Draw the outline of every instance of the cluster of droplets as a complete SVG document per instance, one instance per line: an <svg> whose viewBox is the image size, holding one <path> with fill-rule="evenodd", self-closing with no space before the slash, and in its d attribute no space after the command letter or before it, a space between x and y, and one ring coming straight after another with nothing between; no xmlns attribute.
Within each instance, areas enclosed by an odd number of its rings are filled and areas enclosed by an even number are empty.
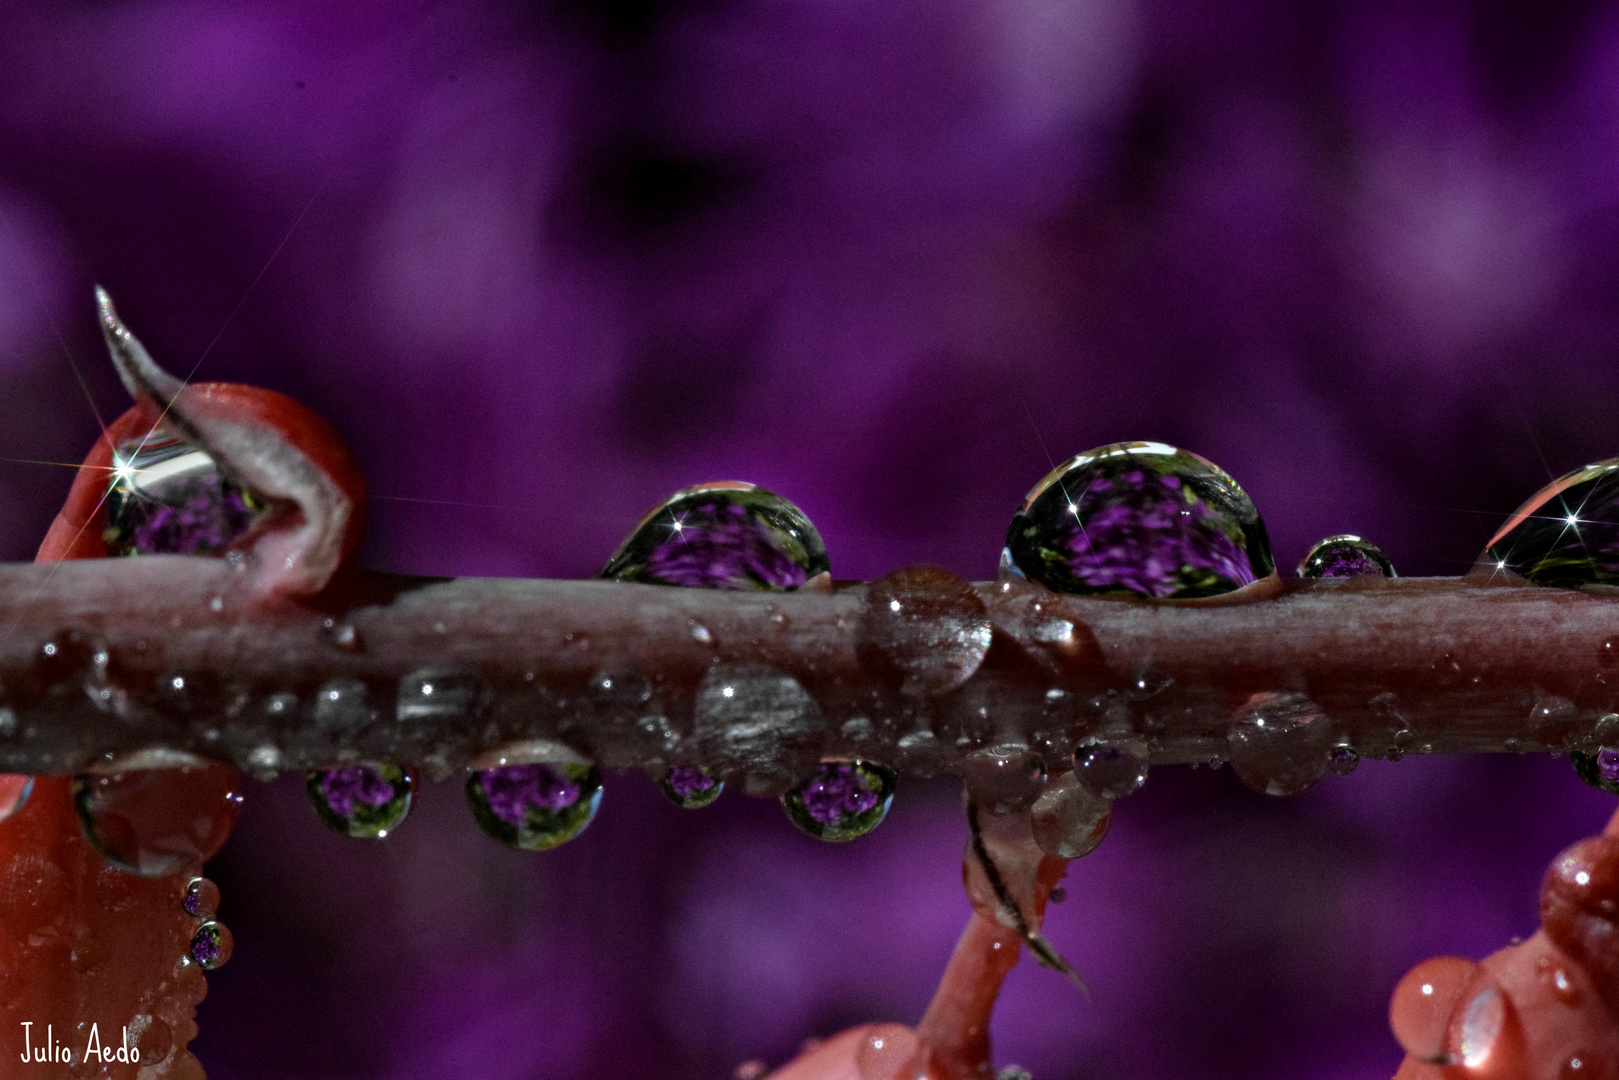
<svg viewBox="0 0 1619 1080"><path fill-rule="evenodd" d="M224 965L230 959L234 946L234 939L229 929L215 918L220 900L220 892L216 884L207 878L198 876L189 880L182 896L181 905L185 913L197 921L190 943L186 959L205 970L213 970Z"/></svg>

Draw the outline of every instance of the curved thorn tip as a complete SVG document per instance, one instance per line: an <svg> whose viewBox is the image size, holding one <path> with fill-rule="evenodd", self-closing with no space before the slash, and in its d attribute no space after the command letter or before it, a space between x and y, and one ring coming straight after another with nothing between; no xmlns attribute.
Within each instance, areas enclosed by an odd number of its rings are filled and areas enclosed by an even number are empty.
<svg viewBox="0 0 1619 1080"><path fill-rule="evenodd" d="M145 348L120 320L109 294L97 284L95 294L100 324L114 364L128 392L137 400L149 400L161 411L167 412L171 409L175 398L184 384L158 366Z"/></svg>

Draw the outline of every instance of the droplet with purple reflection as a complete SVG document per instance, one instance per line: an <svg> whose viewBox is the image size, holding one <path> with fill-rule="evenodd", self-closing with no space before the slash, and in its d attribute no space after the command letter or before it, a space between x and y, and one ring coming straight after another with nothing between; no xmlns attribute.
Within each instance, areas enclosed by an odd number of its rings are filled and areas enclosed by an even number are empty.
<svg viewBox="0 0 1619 1080"><path fill-rule="evenodd" d="M1609 459L1568 473L1540 490L1516 510L1487 545L1474 572L1494 577L1512 573L1538 585L1575 589L1588 584L1619 584L1619 459Z"/></svg>
<svg viewBox="0 0 1619 1080"><path fill-rule="evenodd" d="M1593 787L1619 796L1619 749L1603 747L1593 751L1571 751L1570 758L1580 778Z"/></svg>
<svg viewBox="0 0 1619 1080"><path fill-rule="evenodd" d="M120 445L114 452L112 478L106 502L107 526L103 536L108 555L173 554L218 555L258 523L266 508L253 494L221 475L211 454L174 436L158 435Z"/></svg>
<svg viewBox="0 0 1619 1080"><path fill-rule="evenodd" d="M199 926L191 939L189 950L189 958L204 970L214 970L222 966L230 959L234 945L233 935L225 925L210 919Z"/></svg>
<svg viewBox="0 0 1619 1080"><path fill-rule="evenodd" d="M600 574L604 578L665 585L736 590L793 590L830 571L824 542L807 517L788 500L748 483L719 481L678 491L649 513L623 542Z"/></svg>
<svg viewBox="0 0 1619 1080"><path fill-rule="evenodd" d="M724 782L699 765L678 765L671 768L660 781L660 788L667 797L678 806L688 809L696 809L708 806L715 801L724 790Z"/></svg>
<svg viewBox="0 0 1619 1080"><path fill-rule="evenodd" d="M1377 546L1355 535L1341 534L1326 538L1316 543L1297 567L1297 576L1307 579L1365 577L1369 575L1394 579L1397 575L1389 559Z"/></svg>
<svg viewBox="0 0 1619 1080"><path fill-rule="evenodd" d="M214 882L204 877L195 877L190 880L182 897L182 909L192 917L206 920L212 918L216 912L221 898L220 890Z"/></svg>
<svg viewBox="0 0 1619 1080"><path fill-rule="evenodd" d="M539 762L509 765L474 771L467 777L466 798L476 820L486 833L510 847L528 851L550 850L576 837L592 822L600 803L602 788L599 770L594 765L571 762Z"/></svg>
<svg viewBox="0 0 1619 1080"><path fill-rule="evenodd" d="M810 776L780 798L789 817L798 828L809 835L828 842L846 842L867 834L882 822L892 801L896 783L895 772L880 764L858 760L820 762Z"/></svg>
<svg viewBox="0 0 1619 1080"><path fill-rule="evenodd" d="M1136 442L1108 445L1074 457L1048 474L1031 492L1010 526L1001 565L1002 575L1026 578L1059 593L1186 599L1222 595L1274 574L1275 568L1265 527L1250 498L1227 473L1198 455L1160 443Z"/></svg>
<svg viewBox="0 0 1619 1080"><path fill-rule="evenodd" d="M369 762L344 765L307 772L306 793L318 817L333 830L353 838L383 839L403 821L409 811L416 781L413 771L394 764Z"/></svg>

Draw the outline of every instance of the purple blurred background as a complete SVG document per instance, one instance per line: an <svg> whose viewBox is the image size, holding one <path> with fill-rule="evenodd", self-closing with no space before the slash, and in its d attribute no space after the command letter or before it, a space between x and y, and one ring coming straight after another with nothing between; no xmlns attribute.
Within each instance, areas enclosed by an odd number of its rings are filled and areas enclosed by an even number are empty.
<svg viewBox="0 0 1619 1080"><path fill-rule="evenodd" d="M865 578L920 560L988 578L1018 500L1056 459L1119 438L1165 439L1212 457L1242 481L1263 512L1285 569L1329 532L1369 535L1405 574L1459 574L1508 511L1551 476L1619 450L1619 5L1588 0L1338 4L1275 0L358 0L9 0L0 16L0 456L0 557L28 559L68 486L69 470L98 430L69 358L105 417L125 407L92 323L91 282L107 285L131 326L176 373L270 385L314 405L346 431L376 494L366 561L388 569L449 574L589 576L658 498L698 480L748 478L793 498L823 530L838 577ZM325 833L292 780L252 787L239 832L214 865L237 957L211 979L196 1050L214 1078L723 1078L748 1058L780 1064L804 1038L864 1020L917 1018L968 911L957 871L964 831L948 784L902 786L890 821L865 841L838 848L797 836L776 805L729 795L705 812L680 812L633 774L610 778L600 817L582 839L548 855L518 855L480 836L454 782L429 786L404 828L380 845ZM1048 1080L1112 1077L1387 1078L1400 1057L1384 1021L1388 991L1411 962L1438 952L1480 956L1533 929L1538 876L1560 847L1599 828L1613 803L1544 758L1374 762L1288 802L1247 794L1227 771L1165 769L1119 807L1107 843L1075 867L1048 931L1094 987L1094 1002L1031 964L1015 972L996 1021L997 1056Z"/></svg>

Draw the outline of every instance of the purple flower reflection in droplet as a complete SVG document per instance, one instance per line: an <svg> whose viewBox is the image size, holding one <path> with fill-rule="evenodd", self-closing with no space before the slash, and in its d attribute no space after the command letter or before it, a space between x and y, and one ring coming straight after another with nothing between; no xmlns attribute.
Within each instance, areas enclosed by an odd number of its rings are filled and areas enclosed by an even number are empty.
<svg viewBox="0 0 1619 1080"><path fill-rule="evenodd" d="M567 808L579 800L581 788L561 767L548 763L535 763L494 768L478 772L478 781L485 795L490 811L503 821L518 827L525 825L530 808L542 809L553 813Z"/></svg>
<svg viewBox="0 0 1619 1080"><path fill-rule="evenodd" d="M322 779L322 787L327 803L334 812L346 818L353 816L356 806L381 807L396 796L394 785L376 769L365 765L347 765L326 770Z"/></svg>
<svg viewBox="0 0 1619 1080"><path fill-rule="evenodd" d="M675 494L648 515L624 542L603 571L602 577L664 585L739 590L794 590L829 568L823 542L808 518L787 500L748 484L702 485Z"/></svg>
<svg viewBox="0 0 1619 1080"><path fill-rule="evenodd" d="M822 763L814 778L800 791L800 797L808 814L821 824L831 827L839 825L846 817L865 813L875 807L881 799L881 792L860 772L850 762Z"/></svg>
<svg viewBox="0 0 1619 1080"><path fill-rule="evenodd" d="M1610 784L1619 784L1619 750L1603 748L1598 751L1596 755L1597 768L1604 781Z"/></svg>

